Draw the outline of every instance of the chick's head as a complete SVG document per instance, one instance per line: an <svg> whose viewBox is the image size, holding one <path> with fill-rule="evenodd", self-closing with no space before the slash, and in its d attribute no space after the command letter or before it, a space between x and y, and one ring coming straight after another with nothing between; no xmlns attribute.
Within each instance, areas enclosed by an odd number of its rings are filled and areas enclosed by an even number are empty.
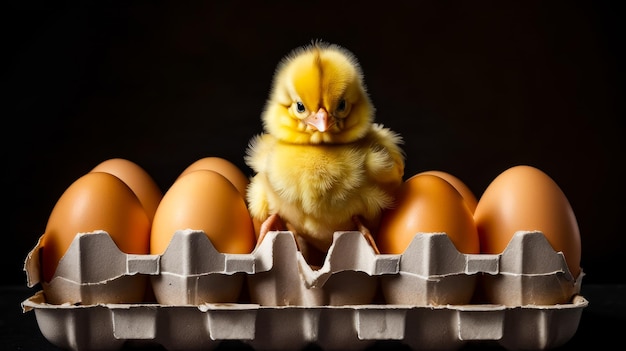
<svg viewBox="0 0 626 351"><path fill-rule="evenodd" d="M374 109L365 87L361 67L352 53L340 46L317 41L309 45L295 50L284 58L279 64L275 73L271 93L262 116L263 124L266 132L285 142L300 144L347 143L355 141L363 137L371 127L374 116Z"/></svg>

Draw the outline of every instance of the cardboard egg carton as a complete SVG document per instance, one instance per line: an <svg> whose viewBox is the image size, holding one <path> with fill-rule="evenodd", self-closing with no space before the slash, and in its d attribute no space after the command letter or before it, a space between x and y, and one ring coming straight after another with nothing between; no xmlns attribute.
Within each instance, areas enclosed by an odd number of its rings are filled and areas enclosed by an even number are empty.
<svg viewBox="0 0 626 351"><path fill-rule="evenodd" d="M583 272L574 280L561 253L554 251L541 232L518 231L501 255L459 253L445 233L418 233L404 253L397 255L376 254L359 232L336 232L324 264L317 269L310 267L298 250L292 233L287 231L270 232L251 254L226 254L218 253L202 231L182 230L175 233L166 251L161 255L134 255L121 252L106 231L78 234L60 262L54 278L48 283L42 281L39 270L40 240L27 257L25 267L29 287L42 284L43 289L22 303L24 312L34 310L42 334L53 344L69 350L97 349L117 350L129 343L157 343L169 350L214 349L223 341L236 340L259 350L294 350L314 343L327 350L362 350L379 341L392 340L416 349L454 349L475 341L496 343L508 349L545 349L562 345L574 335L587 300L579 295ZM141 300L151 290L156 301Z"/></svg>
<svg viewBox="0 0 626 351"><path fill-rule="evenodd" d="M538 231L518 231L501 254L463 254L456 249L445 233L417 234L402 255L398 275L382 276L382 287L386 302L392 304L414 304L418 305L465 304L471 303L476 297L477 289L483 294L482 299L489 303L511 306L536 305L550 305L567 301L580 292L583 274L575 279L569 270L562 252L555 252L543 234Z"/></svg>

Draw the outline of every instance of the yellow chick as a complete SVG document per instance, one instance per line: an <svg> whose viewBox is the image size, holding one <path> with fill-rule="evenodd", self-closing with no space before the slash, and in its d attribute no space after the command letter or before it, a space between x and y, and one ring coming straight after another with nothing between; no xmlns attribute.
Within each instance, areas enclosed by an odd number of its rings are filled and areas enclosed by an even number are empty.
<svg viewBox="0 0 626 351"><path fill-rule="evenodd" d="M248 186L247 197L250 212L257 225L258 243L269 230L289 230L293 232L303 256L311 263L324 257L332 243L334 231L360 230L378 253L370 230L376 231L382 210L393 205L396 191L403 182L405 152L398 146L403 143L401 136L379 124L373 123L375 110L366 90L360 65L354 55L343 47L321 41L314 41L309 45L295 49L280 62L275 73L270 95L262 115L264 133L253 137L246 151L245 162L255 172Z"/></svg>

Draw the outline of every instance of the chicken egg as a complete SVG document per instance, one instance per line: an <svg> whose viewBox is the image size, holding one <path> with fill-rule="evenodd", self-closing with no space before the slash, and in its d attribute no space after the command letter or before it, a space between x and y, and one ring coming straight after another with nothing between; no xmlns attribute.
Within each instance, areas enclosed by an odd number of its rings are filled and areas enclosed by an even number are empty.
<svg viewBox="0 0 626 351"><path fill-rule="evenodd" d="M130 254L149 254L150 221L139 199L127 184L112 174L101 172L90 172L79 178L69 186L57 201L49 217L42 242L43 249L41 253L43 276L46 282L51 282L59 262L78 233L87 233L99 230L106 231L121 251Z"/></svg>
<svg viewBox="0 0 626 351"><path fill-rule="evenodd" d="M141 167L137 164L129 160L120 158L114 158L103 161L91 170L91 172L103 172L112 174L127 184L139 199L145 210L148 216L151 222L157 207L163 195L161 190L152 177Z"/></svg>
<svg viewBox="0 0 626 351"><path fill-rule="evenodd" d="M477 205L477 199L475 195L469 187L462 181L457 177L449 173L443 171L435 170L423 171L425 172L418 173L418 175L429 174L437 176L445 180L453 186L462 196L469 208L473 214Z"/></svg>
<svg viewBox="0 0 626 351"><path fill-rule="evenodd" d="M237 189L245 199L245 196L249 180L238 166L226 159L218 157L205 157L194 162L190 165L180 174L178 178L196 170L210 170L219 173L229 180Z"/></svg>
<svg viewBox="0 0 626 351"><path fill-rule="evenodd" d="M226 159L218 157L205 157L196 161L190 165L179 175L177 179L195 170L210 170L219 173L228 179L237 189L242 195L245 201L247 202L246 193L247 195L247 188L250 182L249 178L245 175L241 169L233 163ZM262 222L253 217L253 224L257 238L259 235Z"/></svg>
<svg viewBox="0 0 626 351"><path fill-rule="evenodd" d="M515 232L523 230L542 232L555 251L562 251L572 276L577 277L580 272L581 246L579 228L572 208L564 193L554 180L541 170L527 165L520 165L509 168L497 176L488 186L480 198L474 216L480 240L481 253L492 254L500 253L505 249Z"/></svg>
<svg viewBox="0 0 626 351"><path fill-rule="evenodd" d="M164 195L156 211L152 225L150 248L151 254L162 254L167 248L171 239L176 231L185 229L202 230L208 237L218 252L235 254L250 253L253 249L256 242L252 220L249 213L244 199L236 187L226 177L214 171L201 169L185 174L176 180Z"/></svg>
<svg viewBox="0 0 626 351"><path fill-rule="evenodd" d="M471 212L463 197L455 187L441 177L430 174L417 174L406 180L400 188L397 194L395 206L383 212L376 239L376 243L381 253L394 254L400 254L404 252L416 234L422 233L445 232L459 252L469 254L475 254L479 252L478 235Z"/></svg>

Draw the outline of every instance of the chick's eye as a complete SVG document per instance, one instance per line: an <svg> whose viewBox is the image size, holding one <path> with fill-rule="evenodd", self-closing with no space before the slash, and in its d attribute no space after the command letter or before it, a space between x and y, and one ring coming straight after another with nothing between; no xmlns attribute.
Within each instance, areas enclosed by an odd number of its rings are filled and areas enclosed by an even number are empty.
<svg viewBox="0 0 626 351"><path fill-rule="evenodd" d="M346 103L345 99L341 99L338 104L337 109L338 113L339 112L345 111L346 107Z"/></svg>
<svg viewBox="0 0 626 351"><path fill-rule="evenodd" d="M298 113L302 113L305 112L305 107L303 103L299 101L297 102L296 103L296 110Z"/></svg>

